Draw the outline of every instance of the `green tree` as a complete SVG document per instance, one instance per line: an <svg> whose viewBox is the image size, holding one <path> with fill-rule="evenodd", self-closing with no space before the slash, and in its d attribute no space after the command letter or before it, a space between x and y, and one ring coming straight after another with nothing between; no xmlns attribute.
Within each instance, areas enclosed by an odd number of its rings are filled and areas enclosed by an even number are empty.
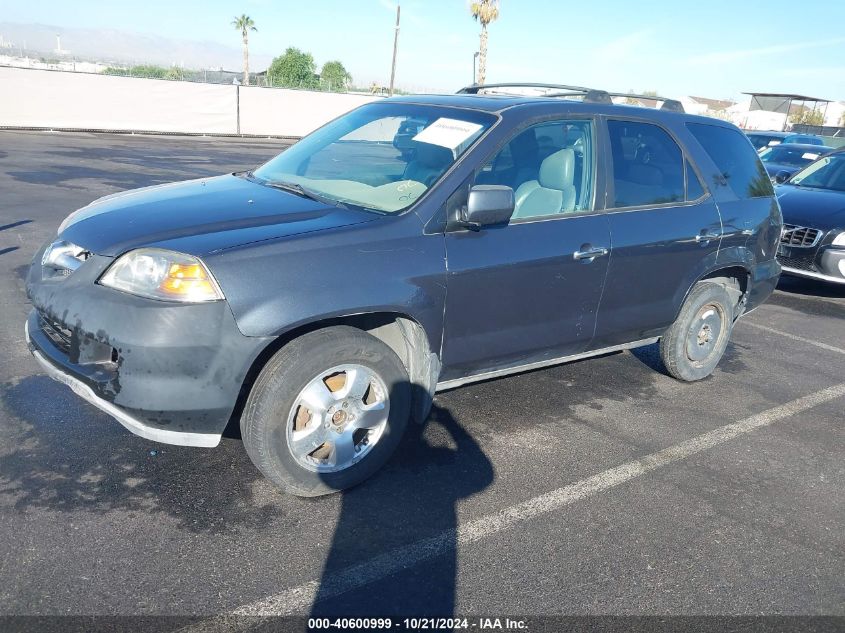
<svg viewBox="0 0 845 633"><path fill-rule="evenodd" d="M317 87L316 66L312 55L294 47L288 47L283 55L274 58L268 69L267 74L270 85L309 88Z"/></svg>
<svg viewBox="0 0 845 633"><path fill-rule="evenodd" d="M793 125L798 124L821 126L824 122L824 116L822 111L808 109L810 108L802 107L800 109L793 112L789 115L789 120Z"/></svg>
<svg viewBox="0 0 845 633"><path fill-rule="evenodd" d="M239 17L235 17L231 24L237 30L241 31L243 46L243 85L249 85L249 64L248 41L248 36L250 31L258 32L254 22L249 16L243 14Z"/></svg>
<svg viewBox="0 0 845 633"><path fill-rule="evenodd" d="M488 34L487 29L488 25L494 21L499 17L499 12L500 4L499 0L479 0L470 3L470 12L475 21L481 24L481 30L479 44L478 71L477 84L485 84L486 75Z"/></svg>
<svg viewBox="0 0 845 633"><path fill-rule="evenodd" d="M166 73L165 78L173 80L177 80L181 81L185 80L185 74L184 70L180 67L176 66L172 66Z"/></svg>
<svg viewBox="0 0 845 633"><path fill-rule="evenodd" d="M329 90L340 91L344 91L352 80L351 76L340 61L328 61L323 66L320 75L321 82L328 85Z"/></svg>
<svg viewBox="0 0 845 633"><path fill-rule="evenodd" d="M148 78L157 78L162 79L175 77L171 76L171 69L160 66L148 64L136 65L126 68L114 67L109 67L104 70L102 74Z"/></svg>

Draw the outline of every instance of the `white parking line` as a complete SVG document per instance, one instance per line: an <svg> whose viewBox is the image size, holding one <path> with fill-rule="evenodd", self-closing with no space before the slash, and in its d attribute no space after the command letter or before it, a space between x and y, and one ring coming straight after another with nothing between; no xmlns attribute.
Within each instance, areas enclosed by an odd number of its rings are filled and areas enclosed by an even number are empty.
<svg viewBox="0 0 845 633"><path fill-rule="evenodd" d="M317 580L310 581L277 594L237 608L233 615L285 615L298 614L308 609L319 595L321 600L339 595L385 578L392 574L445 553L456 547L474 543L537 517L551 513L567 506L741 436L845 395L845 382L816 392L734 423L723 426L670 447L496 512L476 519L435 536L386 553ZM215 626L212 619L187 628L192 631L210 630L205 625Z"/></svg>
<svg viewBox="0 0 845 633"><path fill-rule="evenodd" d="M845 354L845 349L840 348L817 341L803 337L779 330L758 324L742 318L739 322L746 325L796 341L812 345L825 350L842 354Z"/></svg>

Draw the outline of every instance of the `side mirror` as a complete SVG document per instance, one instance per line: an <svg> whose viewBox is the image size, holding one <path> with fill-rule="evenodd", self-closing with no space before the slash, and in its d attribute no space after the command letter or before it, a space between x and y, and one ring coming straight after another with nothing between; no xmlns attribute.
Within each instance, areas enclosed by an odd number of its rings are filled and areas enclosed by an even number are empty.
<svg viewBox="0 0 845 633"><path fill-rule="evenodd" d="M507 223L513 214L515 205L514 191L511 187L499 185L476 185L470 190L466 207L461 210L461 225L471 230L479 230L481 227Z"/></svg>
<svg viewBox="0 0 845 633"><path fill-rule="evenodd" d="M790 172L783 170L776 173L775 180L776 184L781 184L788 180L791 176Z"/></svg>

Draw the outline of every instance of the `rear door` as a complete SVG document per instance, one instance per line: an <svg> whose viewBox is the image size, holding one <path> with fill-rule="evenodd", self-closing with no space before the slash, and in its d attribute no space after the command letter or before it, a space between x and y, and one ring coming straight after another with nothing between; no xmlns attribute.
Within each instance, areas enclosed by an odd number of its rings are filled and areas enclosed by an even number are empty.
<svg viewBox="0 0 845 633"><path fill-rule="evenodd" d="M621 344L657 336L673 321L691 283L715 262L720 244L721 220L716 204L703 185L696 169L668 129L651 122L612 118L606 121L606 137L608 184L607 216L611 232L612 252L604 294L597 321L595 348Z"/></svg>
<svg viewBox="0 0 845 633"><path fill-rule="evenodd" d="M485 228L477 232L462 230L446 233L448 277L443 353L443 380L552 359L586 350L593 338L596 316L609 260L610 236L606 217L595 209L596 178L595 120L584 118L544 121L518 132L474 175L477 183L508 185L516 190L517 206L509 225ZM593 257L580 255L592 251Z"/></svg>
<svg viewBox="0 0 845 633"><path fill-rule="evenodd" d="M713 192L723 220L724 232L719 255L719 265L731 265L739 263L749 265L770 261L774 258L782 226L780 209L768 174L759 157L739 130L721 125L689 122L686 127L705 151L712 164L700 163L704 174L710 174L710 180L717 183ZM784 252L783 256L791 256L790 252ZM797 246L798 251L807 250Z"/></svg>

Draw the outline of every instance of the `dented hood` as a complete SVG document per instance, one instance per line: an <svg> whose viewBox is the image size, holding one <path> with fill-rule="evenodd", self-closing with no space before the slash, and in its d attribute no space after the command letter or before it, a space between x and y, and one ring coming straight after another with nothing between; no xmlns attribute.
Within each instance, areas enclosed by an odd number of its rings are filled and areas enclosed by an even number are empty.
<svg viewBox="0 0 845 633"><path fill-rule="evenodd" d="M100 255L115 256L137 247L154 246L199 255L254 242L371 221L381 216L363 211L339 208L266 186L239 176L227 175L216 177L154 186L106 196L72 214L60 227L59 237Z"/></svg>

